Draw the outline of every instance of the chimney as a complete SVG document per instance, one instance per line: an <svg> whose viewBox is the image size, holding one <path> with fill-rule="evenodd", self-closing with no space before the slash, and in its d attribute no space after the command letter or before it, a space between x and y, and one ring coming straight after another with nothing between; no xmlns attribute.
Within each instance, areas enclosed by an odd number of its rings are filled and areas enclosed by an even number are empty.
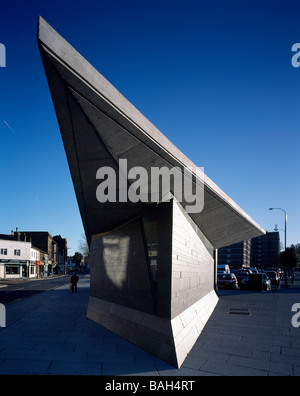
<svg viewBox="0 0 300 396"><path fill-rule="evenodd" d="M15 235L17 240L20 241L21 239L21 234L18 229L17 227L16 230Z"/></svg>

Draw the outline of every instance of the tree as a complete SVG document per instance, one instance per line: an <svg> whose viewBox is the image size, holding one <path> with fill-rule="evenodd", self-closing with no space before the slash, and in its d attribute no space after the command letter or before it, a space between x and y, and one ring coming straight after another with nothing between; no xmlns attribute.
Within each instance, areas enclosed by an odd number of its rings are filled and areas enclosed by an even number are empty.
<svg viewBox="0 0 300 396"><path fill-rule="evenodd" d="M280 253L280 259L281 265L287 269L292 269L296 267L299 259L299 254L295 245L291 245L291 246L286 248L286 250Z"/></svg>
<svg viewBox="0 0 300 396"><path fill-rule="evenodd" d="M78 243L78 249L80 253L81 253L84 258L89 256L89 248L85 234L83 234L82 233L81 238Z"/></svg>
<svg viewBox="0 0 300 396"><path fill-rule="evenodd" d="M80 268L83 257L81 253L79 252L75 252L75 254L71 257L72 261L72 263L74 263L76 268Z"/></svg>
<svg viewBox="0 0 300 396"><path fill-rule="evenodd" d="M299 268L300 264L300 243L299 243L295 245L295 247L298 257L298 264L297 264Z"/></svg>

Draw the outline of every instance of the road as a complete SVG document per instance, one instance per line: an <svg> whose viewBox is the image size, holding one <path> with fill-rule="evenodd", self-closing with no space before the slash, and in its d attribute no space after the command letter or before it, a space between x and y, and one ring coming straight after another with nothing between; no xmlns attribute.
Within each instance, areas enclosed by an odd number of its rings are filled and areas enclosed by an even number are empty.
<svg viewBox="0 0 300 396"><path fill-rule="evenodd" d="M22 281L21 280L17 280L11 284L6 285L2 282L0 282L0 303L5 304L20 300L35 294L54 289L63 285L70 282L69 281L70 276L66 275L61 275L63 276L45 278L41 279L26 280Z"/></svg>

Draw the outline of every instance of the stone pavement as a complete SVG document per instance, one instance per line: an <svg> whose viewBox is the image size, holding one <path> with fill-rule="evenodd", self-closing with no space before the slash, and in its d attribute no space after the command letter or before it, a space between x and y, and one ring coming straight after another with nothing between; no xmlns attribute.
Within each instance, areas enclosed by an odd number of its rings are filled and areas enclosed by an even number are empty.
<svg viewBox="0 0 300 396"><path fill-rule="evenodd" d="M291 320L295 312L291 311L292 304L300 302L300 274L296 272L296 282L292 287L273 292L219 291L220 301L195 345L179 370L133 345L85 317L89 295L89 277L82 277L78 283L78 294L72 294L68 288L68 277L65 285L54 290L41 293L7 305L6 310L7 328L0 328L0 374L84 375L168 376L277 376L281 375L295 376L300 375L300 329L292 326Z"/></svg>

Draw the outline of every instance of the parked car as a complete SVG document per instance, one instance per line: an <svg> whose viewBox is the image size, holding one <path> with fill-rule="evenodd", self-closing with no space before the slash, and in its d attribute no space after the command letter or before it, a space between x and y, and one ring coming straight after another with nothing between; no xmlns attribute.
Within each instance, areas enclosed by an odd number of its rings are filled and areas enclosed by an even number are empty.
<svg viewBox="0 0 300 396"><path fill-rule="evenodd" d="M284 273L281 269L276 267L271 267L273 268L269 267L271 268L265 268L261 271L263 272L274 271L277 273L279 279L280 279L282 274Z"/></svg>
<svg viewBox="0 0 300 396"><path fill-rule="evenodd" d="M267 274L263 273L262 272L263 280L263 290L267 291L271 290L271 281L268 277ZM241 281L240 288L244 290L247 290L249 286L249 277L246 277Z"/></svg>
<svg viewBox="0 0 300 396"><path fill-rule="evenodd" d="M231 273L226 273L220 274L219 272L217 282L218 288L229 289L237 289L238 287L238 283L237 279L235 275Z"/></svg>
<svg viewBox="0 0 300 396"><path fill-rule="evenodd" d="M230 273L230 269L229 265L218 265L217 267L217 271L220 272L226 273Z"/></svg>
<svg viewBox="0 0 300 396"><path fill-rule="evenodd" d="M238 284L241 285L242 280L248 277L249 276L249 272L245 271L238 271L240 272L235 272L235 275L238 281Z"/></svg>
<svg viewBox="0 0 300 396"><path fill-rule="evenodd" d="M268 270L264 271L264 272L271 281L272 285L273 284L279 285L280 279L280 278L277 271L271 271Z"/></svg>

